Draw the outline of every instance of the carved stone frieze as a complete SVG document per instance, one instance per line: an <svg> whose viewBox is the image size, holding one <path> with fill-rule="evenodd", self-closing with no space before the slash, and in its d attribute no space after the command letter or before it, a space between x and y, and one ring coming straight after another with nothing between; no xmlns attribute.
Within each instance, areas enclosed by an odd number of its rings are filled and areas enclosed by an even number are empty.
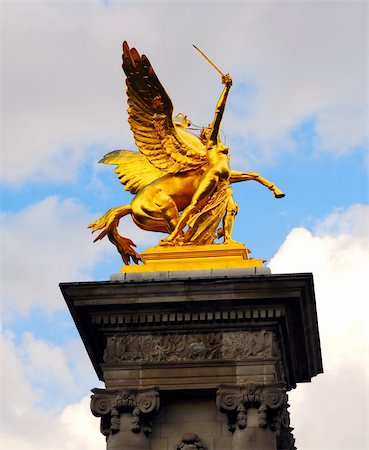
<svg viewBox="0 0 369 450"><path fill-rule="evenodd" d="M211 360L217 359L230 360L245 360L251 358L268 358L280 355L273 331L267 330L260 330L258 331L249 331L183 334L139 335L115 335L107 338L107 344L104 356L104 361L111 364L128 363L148 363L165 362Z"/></svg>
<svg viewBox="0 0 369 450"><path fill-rule="evenodd" d="M284 388L269 386L249 384L244 386L222 386L218 389L217 396L217 405L221 412L226 413L228 417L230 431L234 431L237 425L239 429L243 429L247 427L247 409L251 407L258 408L258 424L260 428L269 428L279 434L282 426L285 428L289 426L289 418L287 410L287 396Z"/></svg>
<svg viewBox="0 0 369 450"><path fill-rule="evenodd" d="M131 415L131 431L137 433L142 430L145 434L151 433L151 422L152 418L159 410L160 404L158 391L154 388L150 388L138 390L108 390L95 388L97 389L92 389L93 394L91 397L91 410L94 416L101 417L101 431L105 436L116 433L120 430L120 414L128 411Z"/></svg>
<svg viewBox="0 0 369 450"><path fill-rule="evenodd" d="M193 433L186 433L182 436L181 440L176 445L174 450L207 450L203 443L201 441L198 435Z"/></svg>

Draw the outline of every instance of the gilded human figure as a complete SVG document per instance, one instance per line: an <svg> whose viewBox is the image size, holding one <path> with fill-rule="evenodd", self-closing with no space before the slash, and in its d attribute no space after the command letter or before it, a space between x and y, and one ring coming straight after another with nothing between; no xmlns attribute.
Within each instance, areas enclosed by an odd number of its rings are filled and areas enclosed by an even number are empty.
<svg viewBox="0 0 369 450"><path fill-rule="evenodd" d="M187 116L180 114L174 117L172 102L157 77L148 59L123 42L123 69L126 76L128 103L128 120L139 152L124 150L117 150L109 153L99 162L116 165L115 171L124 187L135 196L130 204L110 209L100 218L89 225L93 232L101 230L95 241L107 236L117 248L125 264L129 264L131 259L137 264L141 258L134 249L135 245L131 240L118 234L118 225L121 217L130 214L135 224L143 230L168 233L167 237L160 242L160 246L172 246L213 244L216 239L223 237L224 243L232 243L232 229L238 207L233 198L230 184L242 181L254 180L262 184L272 191L276 198L284 197L284 193L272 183L254 172L239 172L231 169L229 150L220 140L220 128L228 97L232 84L232 77L228 74L222 76L223 89L217 103L212 123L197 136L188 129L191 123Z"/></svg>

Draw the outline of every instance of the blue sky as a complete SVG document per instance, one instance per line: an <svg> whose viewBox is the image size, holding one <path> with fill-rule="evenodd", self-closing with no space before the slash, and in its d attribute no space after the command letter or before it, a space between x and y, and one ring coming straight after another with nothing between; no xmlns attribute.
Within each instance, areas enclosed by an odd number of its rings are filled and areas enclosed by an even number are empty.
<svg viewBox="0 0 369 450"><path fill-rule="evenodd" d="M195 124L206 125L212 118L214 107L222 87L217 73L192 49L193 42L205 51L224 72L231 72L234 81L223 123L223 133L230 148L233 169L257 172L276 183L287 195L278 201L266 188L252 181L234 185L235 198L241 208L234 227L234 239L246 243L255 258L267 259L273 273L314 272L325 373L290 394L292 421L299 449L367 449L368 351L367 312L368 226L368 7L366 2L354 1L189 2L127 1L86 2L25 1L1 2L1 278L2 312L1 355L7 369L2 375L2 449L105 449L104 437L98 433L98 420L90 415L88 403L89 389L100 386L57 287L60 281L105 280L120 270L121 261L110 242L95 243L86 225L111 207L129 203L132 197L122 189L111 166L97 165L97 161L111 149L136 149L127 122L124 80L121 68L121 44L123 40L148 55L177 112L184 112ZM157 234L140 231L129 219L122 224L122 233L135 240L140 251L159 242ZM342 420L342 392L348 391L345 409L356 413L345 415L345 427L336 427ZM60 443L51 448L51 438Z"/></svg>

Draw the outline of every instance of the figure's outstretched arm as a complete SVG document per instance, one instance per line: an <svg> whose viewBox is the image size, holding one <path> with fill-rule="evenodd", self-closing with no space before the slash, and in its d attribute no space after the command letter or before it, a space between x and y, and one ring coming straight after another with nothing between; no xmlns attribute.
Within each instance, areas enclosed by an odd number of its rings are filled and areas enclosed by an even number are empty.
<svg viewBox="0 0 369 450"><path fill-rule="evenodd" d="M232 85L232 79L230 75L231 74L227 74L222 77L222 82L224 85L224 87L216 106L214 118L212 123L210 127L212 131L211 130L210 140L215 144L219 142L219 135L220 127L224 112L229 92Z"/></svg>

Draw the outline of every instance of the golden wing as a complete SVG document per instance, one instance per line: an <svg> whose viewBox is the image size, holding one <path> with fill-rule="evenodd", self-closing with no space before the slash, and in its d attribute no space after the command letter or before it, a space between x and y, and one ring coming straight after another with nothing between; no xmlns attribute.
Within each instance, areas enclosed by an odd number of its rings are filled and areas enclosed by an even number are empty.
<svg viewBox="0 0 369 450"><path fill-rule="evenodd" d="M173 122L173 106L171 101L156 75L149 61L145 55L140 56L135 48L130 49L125 41L123 47L123 69L127 77L126 81L127 87L129 123L134 136L135 142L139 149L157 169L170 173L176 173L198 168L207 163L206 150L198 137L182 128L176 126Z"/></svg>
<svg viewBox="0 0 369 450"><path fill-rule="evenodd" d="M147 185L164 175L166 173L157 169L149 162L145 156L140 154L141 153L125 150L116 150L105 155L99 162L100 163L117 165L115 171L120 181L124 185L125 190L135 194Z"/></svg>

